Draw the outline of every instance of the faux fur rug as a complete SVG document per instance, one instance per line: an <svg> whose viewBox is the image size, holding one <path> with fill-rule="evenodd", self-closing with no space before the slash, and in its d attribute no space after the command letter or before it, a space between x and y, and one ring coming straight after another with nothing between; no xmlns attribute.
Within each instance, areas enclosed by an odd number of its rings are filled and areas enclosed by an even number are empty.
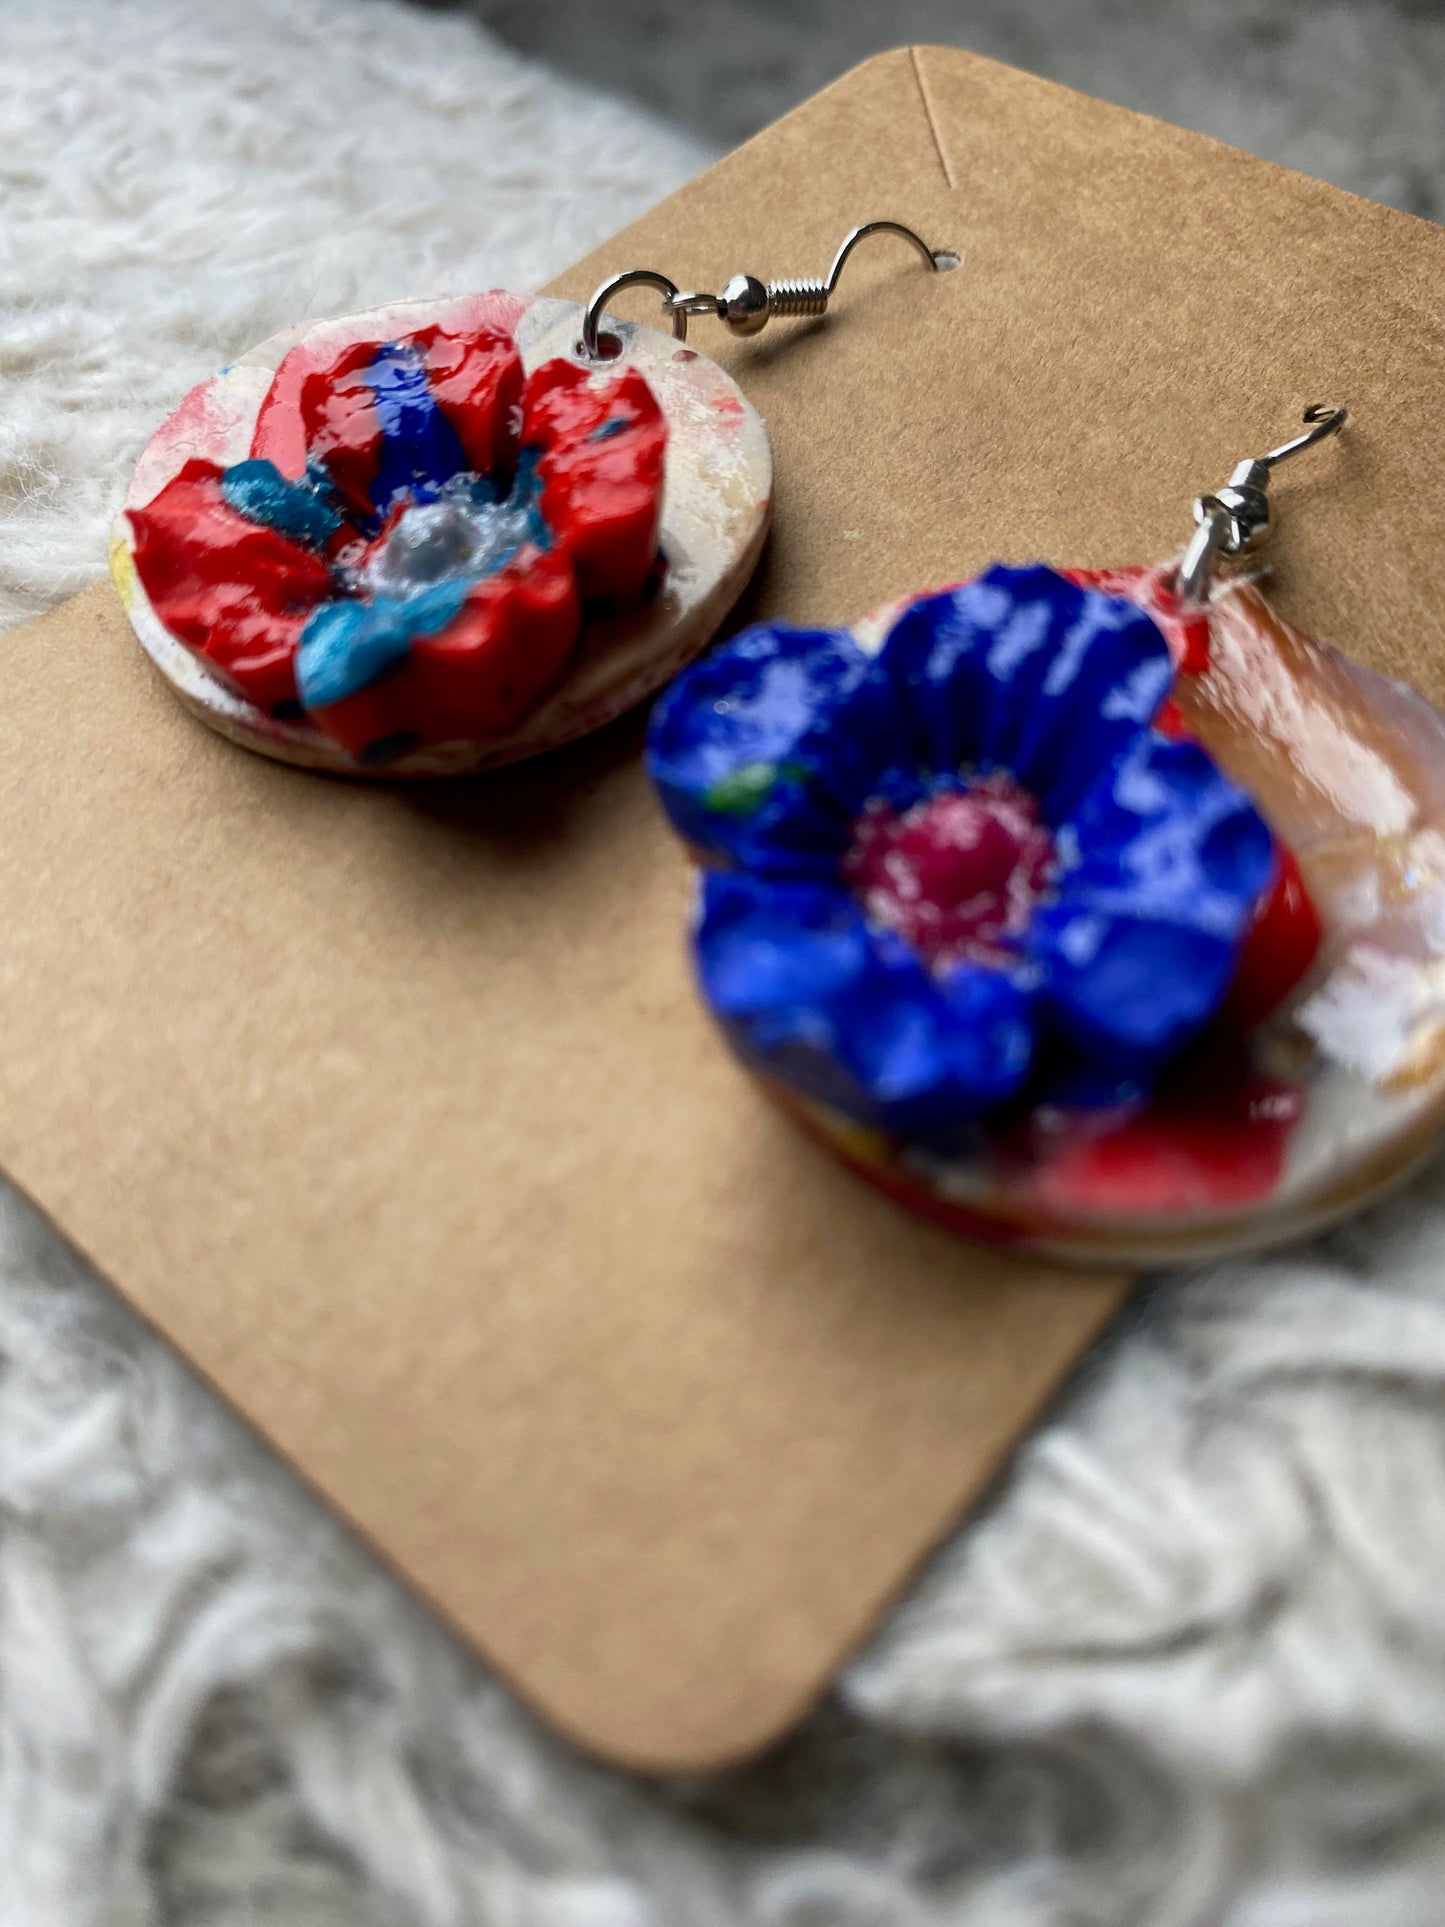
<svg viewBox="0 0 1445 1927"><path fill-rule="evenodd" d="M0 1927L1207 1927L1432 1927L1445 1904L1445 1173L1361 1224L1288 1256L1183 1278L1145 1298L1016 1462L986 1517L961 1534L821 1712L768 1762L724 1778L656 1788L581 1763L519 1710L13 1198L0 1195ZM143 437L189 382L287 319L434 287L539 282L705 158L683 139L505 54L466 20L373 0L0 0L0 609L10 622L58 600L99 572L110 504Z"/></svg>

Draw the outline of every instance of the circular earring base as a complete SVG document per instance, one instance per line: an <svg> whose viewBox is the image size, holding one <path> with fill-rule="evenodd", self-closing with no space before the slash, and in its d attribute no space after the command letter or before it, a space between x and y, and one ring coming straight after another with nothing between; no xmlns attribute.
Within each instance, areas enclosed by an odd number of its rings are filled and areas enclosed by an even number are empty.
<svg viewBox="0 0 1445 1927"><path fill-rule="evenodd" d="M604 726L652 695L705 647L750 577L765 543L771 511L771 459L764 423L719 365L656 331L620 321L611 324L621 350L596 367L600 382L634 366L650 385L669 427L659 549L664 568L656 593L635 609L586 621L561 676L517 724L482 741L442 742L375 764L359 761L307 720L272 715L245 699L161 621L136 571L129 510L149 503L189 460L200 458L224 467L248 458L257 416L281 359L300 342L332 352L351 341L389 341L426 327L504 326L513 335L527 372L554 358L583 361L576 351L582 310L571 302L494 293L448 300L411 302L291 329L269 339L193 391L147 445L113 529L110 566L134 631L150 659L184 707L230 741L279 761L332 774L391 779L450 777L480 772L540 755Z"/></svg>
<svg viewBox="0 0 1445 1927"><path fill-rule="evenodd" d="M970 1049L987 1050L991 1034L977 1030L980 983L946 960L935 997L907 958L928 959L929 923L899 917L909 900L947 909L961 873L949 860L975 819L953 818L948 841L883 844L894 871L862 868L863 838L895 801L975 785L979 735L961 738L959 717L990 713L979 637L1009 634L1016 664L1059 644L1040 622L1008 628L1010 610L1050 608L1042 593L1014 602L1004 578L1059 572L997 570L963 612L955 589L889 606L849 632L859 652L878 661L869 703L839 704L839 638L810 634L764 757L758 747L760 631L747 658L725 649L683 681L654 726L653 772L675 825L705 865L694 931L699 979L732 1051L774 1102L854 1171L917 1215L991 1243L1078 1266L1191 1264L1304 1238L1367 1209L1421 1169L1445 1128L1445 717L1420 695L1294 629L1247 579L1218 584L1203 614L1179 608L1172 564L1071 574L1079 589L1136 604L1168 644L1165 682L1129 683L1163 761L1186 738L1184 808L1170 820L1162 782L1137 781L1119 808L1152 815L1126 861L1083 820L1074 849L1098 910L1084 943L1133 914L1132 879L1159 890L1159 926L1190 929L1168 892L1181 875L1220 895L1241 875L1231 818L1204 804L1198 870L1180 833L1212 763L1269 831L1268 868L1249 871L1248 918L1199 1023L1148 1079L1079 1075L1080 1040L1045 999L1081 949L1024 952L1011 1009L1030 1025L1023 1080L969 1110ZM1155 982L1190 989L1194 958L1166 944L1108 983L1147 1017ZM1024 686L1032 742L1054 757L1067 738L1041 718L1043 679ZM1002 730L1020 717L995 696L993 752L1009 776L1017 751ZM1120 613L1092 628L1060 594L1068 636L1115 635ZM863 811L841 826L828 798L841 795ZM814 853L806 873L788 865L796 849ZM734 713L748 717L747 735L729 739ZM978 971L1014 969L1008 951ZM737 769L760 783L729 788ZM798 713L814 733L799 746Z"/></svg>

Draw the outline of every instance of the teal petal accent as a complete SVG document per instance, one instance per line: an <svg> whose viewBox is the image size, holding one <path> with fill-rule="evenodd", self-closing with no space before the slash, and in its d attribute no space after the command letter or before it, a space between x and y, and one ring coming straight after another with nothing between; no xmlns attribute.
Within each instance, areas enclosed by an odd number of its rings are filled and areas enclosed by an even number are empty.
<svg viewBox="0 0 1445 1927"><path fill-rule="evenodd" d="M298 693L304 709L315 710L335 704L365 688L406 655L415 637L438 634L463 608L471 583L444 582L405 598L378 596L369 601L339 601L324 605L313 614L302 633L296 663Z"/></svg>
<svg viewBox="0 0 1445 1927"><path fill-rule="evenodd" d="M244 518L319 550L342 525L342 519L319 485L310 478L295 482L287 480L270 460L251 459L232 465L222 475L221 488L224 501Z"/></svg>

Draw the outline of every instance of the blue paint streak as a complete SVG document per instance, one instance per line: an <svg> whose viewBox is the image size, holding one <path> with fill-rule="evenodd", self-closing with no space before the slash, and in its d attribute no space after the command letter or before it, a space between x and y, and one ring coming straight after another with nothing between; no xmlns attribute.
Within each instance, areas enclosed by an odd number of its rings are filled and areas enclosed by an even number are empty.
<svg viewBox="0 0 1445 1927"><path fill-rule="evenodd" d="M296 663L298 693L304 709L321 709L359 692L406 656L413 638L440 633L463 608L471 583L445 582L405 598L379 596L369 600L336 601L315 610L302 633Z"/></svg>
<svg viewBox="0 0 1445 1927"><path fill-rule="evenodd" d="M223 499L244 518L319 550L342 525L342 518L327 498L330 491L324 477L294 482L287 480L270 460L252 459L232 465L223 474L221 484Z"/></svg>
<svg viewBox="0 0 1445 1927"><path fill-rule="evenodd" d="M382 438L378 456L378 472L370 487L371 500L382 517L399 495L407 494L417 501L434 500L442 484L469 467L455 430L435 402L421 357L408 344L387 344L365 372L364 379L371 388Z"/></svg>
<svg viewBox="0 0 1445 1927"><path fill-rule="evenodd" d="M541 451L534 447L525 447L520 452L512 490L508 499L508 506L515 509L527 508L526 538L544 553L551 548L554 540L553 532L540 507L541 482L539 472Z"/></svg>

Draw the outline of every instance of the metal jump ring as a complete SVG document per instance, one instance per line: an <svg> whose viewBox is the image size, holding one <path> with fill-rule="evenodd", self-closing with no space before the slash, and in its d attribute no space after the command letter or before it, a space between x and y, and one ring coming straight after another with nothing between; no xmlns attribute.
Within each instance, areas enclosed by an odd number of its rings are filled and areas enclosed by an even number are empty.
<svg viewBox="0 0 1445 1927"><path fill-rule="evenodd" d="M674 338L685 342L687 335L687 309L675 305L681 291L670 278L652 270L632 269L621 272L605 283L594 293L584 312L581 338L584 352L593 359L601 358L601 319L604 308L619 293L633 286L647 286L663 294L665 311L671 312Z"/></svg>

